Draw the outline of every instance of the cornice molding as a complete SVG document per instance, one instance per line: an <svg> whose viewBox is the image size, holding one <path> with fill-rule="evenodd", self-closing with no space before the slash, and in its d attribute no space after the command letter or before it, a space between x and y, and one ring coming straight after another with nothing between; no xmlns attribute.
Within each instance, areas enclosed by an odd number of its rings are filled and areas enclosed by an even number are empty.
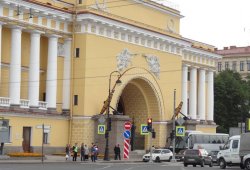
<svg viewBox="0 0 250 170"><path fill-rule="evenodd" d="M19 6L21 10L26 11L28 12L30 8L32 8L34 13L33 15L36 16L43 16L49 18L53 18L57 20L66 21L72 21L72 14L65 11L60 11L59 9L46 7L41 5L30 2L25 1L21 1L21 3L17 0L2 0L0 3L3 6L8 7L11 9L13 9Z"/></svg>

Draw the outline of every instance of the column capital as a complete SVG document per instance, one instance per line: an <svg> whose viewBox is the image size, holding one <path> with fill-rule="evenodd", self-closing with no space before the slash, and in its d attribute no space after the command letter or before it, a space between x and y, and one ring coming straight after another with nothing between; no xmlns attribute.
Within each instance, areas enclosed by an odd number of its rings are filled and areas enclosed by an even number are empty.
<svg viewBox="0 0 250 170"><path fill-rule="evenodd" d="M65 38L64 41L72 41L72 38Z"/></svg>
<svg viewBox="0 0 250 170"><path fill-rule="evenodd" d="M46 33L38 30L29 30L26 32L29 32L31 34L37 34L42 35L40 34L44 34Z"/></svg>
<svg viewBox="0 0 250 170"><path fill-rule="evenodd" d="M61 38L62 36L54 34L45 34L46 37L51 38Z"/></svg>

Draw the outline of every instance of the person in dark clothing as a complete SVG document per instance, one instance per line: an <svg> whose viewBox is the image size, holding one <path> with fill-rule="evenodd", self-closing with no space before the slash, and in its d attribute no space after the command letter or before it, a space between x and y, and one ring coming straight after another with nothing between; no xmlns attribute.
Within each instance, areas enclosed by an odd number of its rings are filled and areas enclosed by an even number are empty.
<svg viewBox="0 0 250 170"><path fill-rule="evenodd" d="M121 160L120 151L120 147L118 143L114 148L115 158L115 160L119 160L117 159Z"/></svg>
<svg viewBox="0 0 250 170"><path fill-rule="evenodd" d="M80 150L81 157L81 161L85 161L85 153L84 144L82 142Z"/></svg>
<svg viewBox="0 0 250 170"><path fill-rule="evenodd" d="M73 161L76 161L77 160L78 148L77 144L76 142L72 149L73 151Z"/></svg>

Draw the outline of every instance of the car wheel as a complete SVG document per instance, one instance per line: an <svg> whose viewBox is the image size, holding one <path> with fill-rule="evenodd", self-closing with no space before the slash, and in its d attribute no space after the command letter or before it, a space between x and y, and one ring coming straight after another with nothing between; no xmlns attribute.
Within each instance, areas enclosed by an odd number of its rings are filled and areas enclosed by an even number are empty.
<svg viewBox="0 0 250 170"><path fill-rule="evenodd" d="M196 164L193 164L193 167L196 167Z"/></svg>
<svg viewBox="0 0 250 170"><path fill-rule="evenodd" d="M226 167L226 163L224 159L222 157L219 161L219 165L221 169L225 169Z"/></svg>
<svg viewBox="0 0 250 170"><path fill-rule="evenodd" d="M201 168L202 166L203 168L205 163L203 159L201 162Z"/></svg>
<svg viewBox="0 0 250 170"><path fill-rule="evenodd" d="M160 162L160 157L156 157L155 162Z"/></svg>
<svg viewBox="0 0 250 170"><path fill-rule="evenodd" d="M248 170L250 170L250 159L247 159L245 162L245 168Z"/></svg>
<svg viewBox="0 0 250 170"><path fill-rule="evenodd" d="M187 167L189 165L185 163L184 162L184 167Z"/></svg>
<svg viewBox="0 0 250 170"><path fill-rule="evenodd" d="M171 161L172 157L171 155L169 158L169 163Z"/></svg>

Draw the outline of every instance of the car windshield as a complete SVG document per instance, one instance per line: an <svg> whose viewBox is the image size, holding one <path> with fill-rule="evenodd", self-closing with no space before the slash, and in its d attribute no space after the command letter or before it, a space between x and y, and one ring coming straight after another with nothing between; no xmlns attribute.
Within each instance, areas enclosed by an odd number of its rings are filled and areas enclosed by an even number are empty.
<svg viewBox="0 0 250 170"><path fill-rule="evenodd" d="M153 153L161 153L161 150L154 150Z"/></svg>

